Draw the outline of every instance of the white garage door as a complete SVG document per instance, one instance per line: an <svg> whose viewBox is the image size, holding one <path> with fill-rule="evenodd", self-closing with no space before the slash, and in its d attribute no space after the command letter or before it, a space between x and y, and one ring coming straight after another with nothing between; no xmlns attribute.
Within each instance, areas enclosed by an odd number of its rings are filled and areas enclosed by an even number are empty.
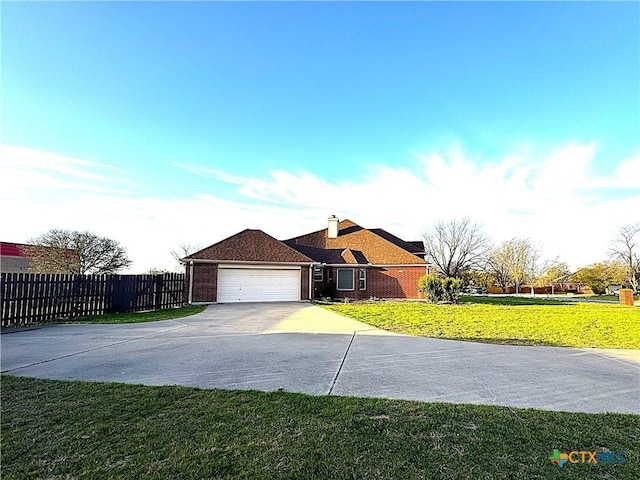
<svg viewBox="0 0 640 480"><path fill-rule="evenodd" d="M300 287L301 273L300 269L242 268L236 268L220 267L218 271L218 291L217 298L219 303L242 302L296 301L300 300Z"/></svg>

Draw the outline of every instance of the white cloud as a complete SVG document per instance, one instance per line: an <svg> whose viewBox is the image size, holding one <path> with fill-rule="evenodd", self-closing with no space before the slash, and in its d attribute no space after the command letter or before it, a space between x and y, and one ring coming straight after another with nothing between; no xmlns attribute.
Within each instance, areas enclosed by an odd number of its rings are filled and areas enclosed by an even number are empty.
<svg viewBox="0 0 640 480"><path fill-rule="evenodd" d="M633 158L631 158L624 161L615 169L615 179L613 180L613 184L623 189L623 187L640 189L640 152Z"/></svg>
<svg viewBox="0 0 640 480"><path fill-rule="evenodd" d="M0 145L0 171L3 175L3 189L5 194L15 195L24 192L33 193L36 189L77 190L100 192L125 193L119 186L123 183L131 186L133 182L124 177L124 173L115 167L85 160L67 157L53 153L37 151L24 147L9 145Z"/></svg>
<svg viewBox="0 0 640 480"><path fill-rule="evenodd" d="M498 242L516 236L528 236L539 242L547 258L559 256L574 267L605 258L610 241L619 226L640 220L640 155L616 163L607 175L595 175L592 170L597 153L597 144L568 144L536 159L530 152L479 162L459 148L416 155L411 167L397 168L381 165L370 165L360 178L344 178L339 170L331 171L323 178L308 172L273 171L265 178L232 175L223 171L193 164L176 166L199 176L235 186L238 196L232 200L201 193L181 198L159 198L140 195L126 173L109 166L20 147L0 146L1 201L4 206L0 226L0 240L21 242L52 228L87 229L115 239L123 244L134 261L132 271L141 272L151 267L166 268L174 266L169 251L184 242L206 246L246 228L259 228L280 239L324 228L327 216L333 214L356 221L364 226L384 228L406 239L418 239L422 231L440 217L469 216L483 224L487 232Z"/></svg>

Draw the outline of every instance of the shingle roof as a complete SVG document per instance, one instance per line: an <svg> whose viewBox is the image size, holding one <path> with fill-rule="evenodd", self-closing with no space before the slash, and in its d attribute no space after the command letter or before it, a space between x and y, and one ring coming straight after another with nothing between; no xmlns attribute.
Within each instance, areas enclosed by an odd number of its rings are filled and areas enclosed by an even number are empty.
<svg viewBox="0 0 640 480"><path fill-rule="evenodd" d="M338 238L328 238L327 229L314 232L287 240L280 241L260 230L247 229L239 233L184 258L184 260L208 260L248 262L299 263L352 264L402 265L407 264L427 264L418 254L423 250L414 242L407 242L389 233L383 229L366 229L349 220L343 220L339 225Z"/></svg>
<svg viewBox="0 0 640 480"><path fill-rule="evenodd" d="M0 255L5 256L23 257L27 256L24 251L23 248L29 245L7 242L0 242Z"/></svg>
<svg viewBox="0 0 640 480"><path fill-rule="evenodd" d="M310 263L315 261L311 258L281 242L260 230L247 229L239 233L195 253L184 258L184 260L195 260L199 259L256 262Z"/></svg>
<svg viewBox="0 0 640 480"><path fill-rule="evenodd" d="M383 229L378 228L369 230L397 246L414 254L424 252L424 247L422 241L405 241L399 238Z"/></svg>
<svg viewBox="0 0 640 480"><path fill-rule="evenodd" d="M422 240L417 240L419 241L407 241L407 243L415 247L416 249L416 253L424 253L425 248L424 244Z"/></svg>
<svg viewBox="0 0 640 480"><path fill-rule="evenodd" d="M364 254L360 251L347 248L342 252L341 257L349 264L365 264L370 263Z"/></svg>
<svg viewBox="0 0 640 480"><path fill-rule="evenodd" d="M404 241L382 229L366 229L349 220L339 221L339 232L337 238L328 238L327 229L322 230L290 239L283 242L319 262L328 263L343 263L335 260L334 254L329 255L321 252L349 249L353 252L359 252L357 259L358 263L386 264L426 264L427 262L415 254L421 251L416 245ZM333 261L323 260L330 255ZM342 260L345 260L341 253Z"/></svg>

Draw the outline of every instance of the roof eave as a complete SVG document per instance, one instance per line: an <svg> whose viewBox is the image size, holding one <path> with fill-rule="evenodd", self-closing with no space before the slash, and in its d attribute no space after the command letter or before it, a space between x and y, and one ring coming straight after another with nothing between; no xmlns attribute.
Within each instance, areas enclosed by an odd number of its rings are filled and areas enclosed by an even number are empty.
<svg viewBox="0 0 640 480"><path fill-rule="evenodd" d="M205 259L189 258L185 258L180 261L184 263L198 263L221 264L244 264L267 265L298 265L302 266L313 265L318 265L321 263L312 260L301 262L270 261L258 261L236 260L214 259Z"/></svg>

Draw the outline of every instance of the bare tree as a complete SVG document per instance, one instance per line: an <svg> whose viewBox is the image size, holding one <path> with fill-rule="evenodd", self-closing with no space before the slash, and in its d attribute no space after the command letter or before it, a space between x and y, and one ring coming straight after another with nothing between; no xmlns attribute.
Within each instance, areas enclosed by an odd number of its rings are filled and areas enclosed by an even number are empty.
<svg viewBox="0 0 640 480"><path fill-rule="evenodd" d="M438 222L423 235L426 257L428 261L436 266L442 275L449 277L459 278L464 271L478 267L483 261L485 256L489 249L489 241L479 225L473 222L468 218L463 218Z"/></svg>
<svg viewBox="0 0 640 480"><path fill-rule="evenodd" d="M506 288L512 285L513 281L510 268L507 261L504 260L504 256L500 250L501 249L494 249L489 252L485 266L485 270L493 279L496 285L501 288L504 294Z"/></svg>
<svg viewBox="0 0 640 480"><path fill-rule="evenodd" d="M181 259L190 255L202 249L202 246L195 245L188 243L182 243L176 248L171 250L171 256L182 266L180 261Z"/></svg>
<svg viewBox="0 0 640 480"><path fill-rule="evenodd" d="M514 238L505 242L500 246L491 251L488 257L488 265L489 271L496 280L496 283L503 288L513 285L518 293L521 285L528 282L534 282L536 275L536 266L539 256L539 252L530 239L522 238Z"/></svg>
<svg viewBox="0 0 640 480"><path fill-rule="evenodd" d="M35 272L50 273L96 274L113 273L128 266L132 263L127 256L124 248L117 241L104 237L100 237L87 231L83 232L58 229L53 229L48 232L29 241L30 245L24 248L26 255L30 257L31 267Z"/></svg>
<svg viewBox="0 0 640 480"><path fill-rule="evenodd" d="M614 240L610 253L612 258L621 261L626 267L628 280L631 288L637 292L640 279L640 222L633 224L624 226L619 230L618 235Z"/></svg>

